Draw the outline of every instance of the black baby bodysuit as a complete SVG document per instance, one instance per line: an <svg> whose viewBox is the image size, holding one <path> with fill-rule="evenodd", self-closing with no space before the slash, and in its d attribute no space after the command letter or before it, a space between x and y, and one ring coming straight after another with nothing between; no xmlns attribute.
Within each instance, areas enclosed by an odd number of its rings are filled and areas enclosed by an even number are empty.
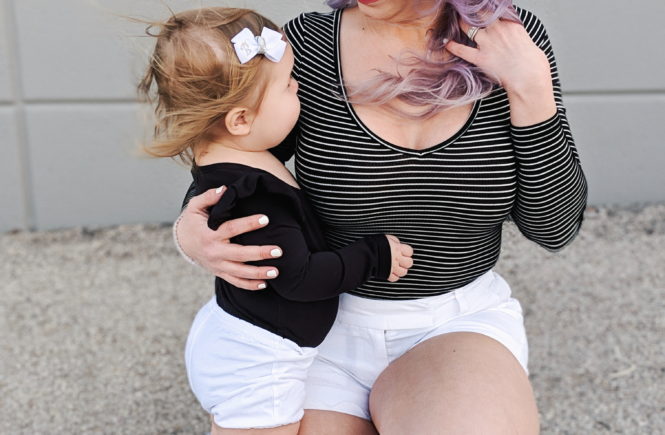
<svg viewBox="0 0 665 435"><path fill-rule="evenodd" d="M317 217L308 204L304 193L266 171L237 163L217 163L193 168L192 172L198 193L224 185L228 188L216 205L211 208L208 224L214 231L226 220L257 214L265 214L270 220L268 225L260 229L234 237L230 242L245 245L278 245L284 253L280 258L246 263L255 265L276 267L279 271L278 277L267 280L267 289L252 291L238 288L219 278L215 281L216 299L220 307L230 314L293 341L302 347L315 347L321 343L332 326L337 313L339 294L352 290L370 278L387 280L391 270L392 256L387 238L382 234L364 237L347 246L334 250L329 250Z"/></svg>

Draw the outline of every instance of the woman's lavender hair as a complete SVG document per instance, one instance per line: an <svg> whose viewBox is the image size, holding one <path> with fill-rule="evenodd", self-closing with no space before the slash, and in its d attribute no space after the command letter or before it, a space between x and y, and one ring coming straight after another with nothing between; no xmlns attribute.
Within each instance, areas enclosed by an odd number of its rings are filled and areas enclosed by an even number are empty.
<svg viewBox="0 0 665 435"><path fill-rule="evenodd" d="M327 0L327 2L326 2L330 7L334 9L338 9L355 6L357 4L357 0Z"/></svg>
<svg viewBox="0 0 665 435"><path fill-rule="evenodd" d="M404 116L415 118L427 118L448 108L466 104L489 95L498 80L485 74L476 66L456 56L451 56L446 60L439 60L444 50L444 40L452 40L468 45L475 46L458 24L460 19L474 26L485 27L500 18L520 23L520 19L510 0L436 0L437 15L433 27L429 32L427 44L428 52L424 55L413 54L406 58L402 57L396 62L413 68L404 76L380 71L376 76L359 85L347 84L349 100L356 104L384 105L396 98L410 105L425 108L416 115L405 113L397 109L392 109ZM357 6L357 0L327 0L327 4L335 9Z"/></svg>

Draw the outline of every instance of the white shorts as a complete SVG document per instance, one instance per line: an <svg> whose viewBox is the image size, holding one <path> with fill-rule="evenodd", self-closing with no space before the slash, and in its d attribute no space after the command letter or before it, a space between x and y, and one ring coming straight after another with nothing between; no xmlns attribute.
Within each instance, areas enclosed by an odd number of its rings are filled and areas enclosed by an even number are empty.
<svg viewBox="0 0 665 435"><path fill-rule="evenodd" d="M496 273L489 271L464 287L443 295L414 300L397 301L391 300L376 300L343 294L340 299L340 308L333 328L319 348L319 352L309 372L305 408L334 411L353 415L370 420L369 395L373 384L381 372L393 361L418 344L432 337L451 332L475 332L491 337L504 345L527 371L528 347L523 323L522 310L519 302L511 297L511 290L505 281Z"/></svg>
<svg viewBox="0 0 665 435"><path fill-rule="evenodd" d="M307 372L317 352L314 348L300 347L296 343L233 316L220 309L214 297L196 315L187 340L185 359L190 386L203 408L211 414L216 424L223 428L245 429L254 428L270 428L297 422L302 418Z"/></svg>

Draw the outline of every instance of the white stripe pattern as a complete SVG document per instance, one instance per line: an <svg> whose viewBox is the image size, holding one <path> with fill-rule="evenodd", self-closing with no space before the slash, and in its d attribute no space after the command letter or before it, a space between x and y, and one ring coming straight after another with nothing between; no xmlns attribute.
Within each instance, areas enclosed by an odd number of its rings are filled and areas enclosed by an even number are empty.
<svg viewBox="0 0 665 435"><path fill-rule="evenodd" d="M349 106L335 94L341 88L337 47L340 11L328 13L305 13L286 24L285 30L296 55L294 74L299 83L302 108L297 137L296 170L299 182L325 226L331 248L339 248L369 234L389 233L414 246L414 265L407 276L395 283L370 280L351 293L365 297L385 299L411 299L442 294L467 284L494 266L500 254L502 222L511 217L526 237L549 250L559 250L575 237L581 224L587 196L587 187L567 120L553 51L544 26L532 12L517 8L528 33L548 57L551 67L558 113L549 120L527 127L511 126L507 93L498 86L489 97L477 102L466 125L449 140L423 151L397 147L378 138L359 121Z"/></svg>

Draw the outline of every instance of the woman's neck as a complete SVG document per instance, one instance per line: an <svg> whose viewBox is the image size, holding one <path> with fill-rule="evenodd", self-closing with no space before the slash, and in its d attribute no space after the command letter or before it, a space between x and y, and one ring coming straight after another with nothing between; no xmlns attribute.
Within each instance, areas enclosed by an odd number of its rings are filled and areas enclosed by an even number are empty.
<svg viewBox="0 0 665 435"><path fill-rule="evenodd" d="M382 19L377 19L362 13L356 8L351 10L359 15L361 25L380 34L409 41L414 39L423 40L436 19L437 14L435 10L427 11L423 10L430 13L425 14L419 11L414 11L402 12L394 16Z"/></svg>
<svg viewBox="0 0 665 435"><path fill-rule="evenodd" d="M412 49L421 48L425 48L427 39L427 33L432 26L435 18L434 14L426 16L415 16L411 18L404 16L396 17L390 20L380 19L374 19L363 14L355 8L348 11L359 28L364 33L383 40L391 46L408 47Z"/></svg>

